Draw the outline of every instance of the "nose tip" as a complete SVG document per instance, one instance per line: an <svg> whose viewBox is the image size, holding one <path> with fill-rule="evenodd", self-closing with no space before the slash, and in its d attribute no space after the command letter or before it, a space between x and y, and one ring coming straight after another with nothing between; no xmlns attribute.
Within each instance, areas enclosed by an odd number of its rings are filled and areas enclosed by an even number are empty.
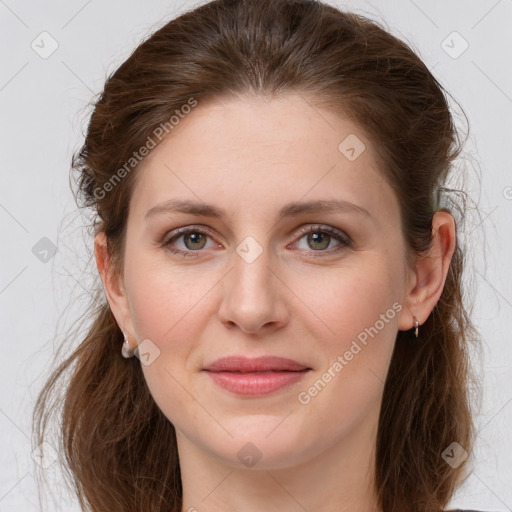
<svg viewBox="0 0 512 512"><path fill-rule="evenodd" d="M222 301L219 311L219 317L223 323L231 328L236 326L247 334L255 334L262 330L267 333L272 327L276 328L285 324L287 313L282 295L282 288L268 265L267 259L262 252L256 259L249 263L242 257L236 255L233 271L229 273L223 284L223 294ZM251 247L251 242L247 242L249 251L254 255L254 251Z"/></svg>

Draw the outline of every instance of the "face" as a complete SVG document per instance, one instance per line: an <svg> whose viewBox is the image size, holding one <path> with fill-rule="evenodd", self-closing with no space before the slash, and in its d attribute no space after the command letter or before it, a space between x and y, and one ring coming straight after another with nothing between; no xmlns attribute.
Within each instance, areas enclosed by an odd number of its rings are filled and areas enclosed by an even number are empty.
<svg viewBox="0 0 512 512"><path fill-rule="evenodd" d="M201 103L172 131L172 136L155 148L140 166L129 209L121 298L115 306L116 317L133 344L143 342L142 370L155 401L176 429L180 441L234 466L247 465L244 453L260 457L259 468L283 468L309 461L323 453L370 440L375 433L384 382L398 329L408 280L398 201L392 189L383 179L372 144L358 126L293 94L275 99L249 98ZM242 366L241 358L281 357L296 362L296 368L271 360L258 360L264 366ZM232 366L205 370L219 359L236 356Z"/></svg>

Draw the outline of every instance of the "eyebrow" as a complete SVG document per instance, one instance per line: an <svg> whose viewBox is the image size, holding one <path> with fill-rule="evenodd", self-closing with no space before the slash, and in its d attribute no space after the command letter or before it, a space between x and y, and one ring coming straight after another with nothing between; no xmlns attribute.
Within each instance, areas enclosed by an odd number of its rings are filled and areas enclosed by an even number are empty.
<svg viewBox="0 0 512 512"><path fill-rule="evenodd" d="M306 213L326 213L335 211L339 212L354 213L366 216L371 219L372 217L368 210L358 205L342 200L315 200L317 201L297 202L292 202L285 205L281 208L276 219L279 221L287 217L297 216ZM226 211L218 207L204 203L187 200L168 200L149 209L145 215L146 220L155 215L161 213L182 213L215 218L221 218L226 216Z"/></svg>

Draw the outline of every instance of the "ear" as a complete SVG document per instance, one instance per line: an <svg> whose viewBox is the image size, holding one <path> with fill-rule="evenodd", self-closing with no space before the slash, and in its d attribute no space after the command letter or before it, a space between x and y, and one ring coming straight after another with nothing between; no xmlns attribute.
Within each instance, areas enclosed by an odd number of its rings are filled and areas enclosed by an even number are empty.
<svg viewBox="0 0 512 512"><path fill-rule="evenodd" d="M133 346L133 340L136 339L135 334L131 320L131 316L128 302L122 278L122 276L117 275L113 270L107 248L107 240L104 232L99 232L95 237L95 256L97 267L102 279L105 292L110 308L120 329L128 338L131 346Z"/></svg>
<svg viewBox="0 0 512 512"><path fill-rule="evenodd" d="M408 287L408 291L405 301L405 306L399 320L399 330L411 330L414 326L413 314L418 321L420 326L426 321L439 299L442 293L451 261L456 248L456 228L453 216L447 211L436 211L433 217L432 224L432 246L426 255L419 256L415 267L415 271L411 276Z"/></svg>

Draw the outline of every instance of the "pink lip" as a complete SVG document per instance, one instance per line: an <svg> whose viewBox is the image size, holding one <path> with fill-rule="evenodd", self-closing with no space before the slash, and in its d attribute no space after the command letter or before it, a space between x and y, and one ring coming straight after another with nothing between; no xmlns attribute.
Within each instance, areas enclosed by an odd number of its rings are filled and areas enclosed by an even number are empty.
<svg viewBox="0 0 512 512"><path fill-rule="evenodd" d="M302 371L310 368L298 362L293 360L275 356L265 356L254 358L250 358L243 356L231 356L219 359L204 368L206 370L216 372L257 372L280 371Z"/></svg>
<svg viewBox="0 0 512 512"><path fill-rule="evenodd" d="M220 359L209 365L204 369L216 384L223 388L236 394L253 396L269 394L299 381L310 369L296 361L274 356L251 358L233 356Z"/></svg>

